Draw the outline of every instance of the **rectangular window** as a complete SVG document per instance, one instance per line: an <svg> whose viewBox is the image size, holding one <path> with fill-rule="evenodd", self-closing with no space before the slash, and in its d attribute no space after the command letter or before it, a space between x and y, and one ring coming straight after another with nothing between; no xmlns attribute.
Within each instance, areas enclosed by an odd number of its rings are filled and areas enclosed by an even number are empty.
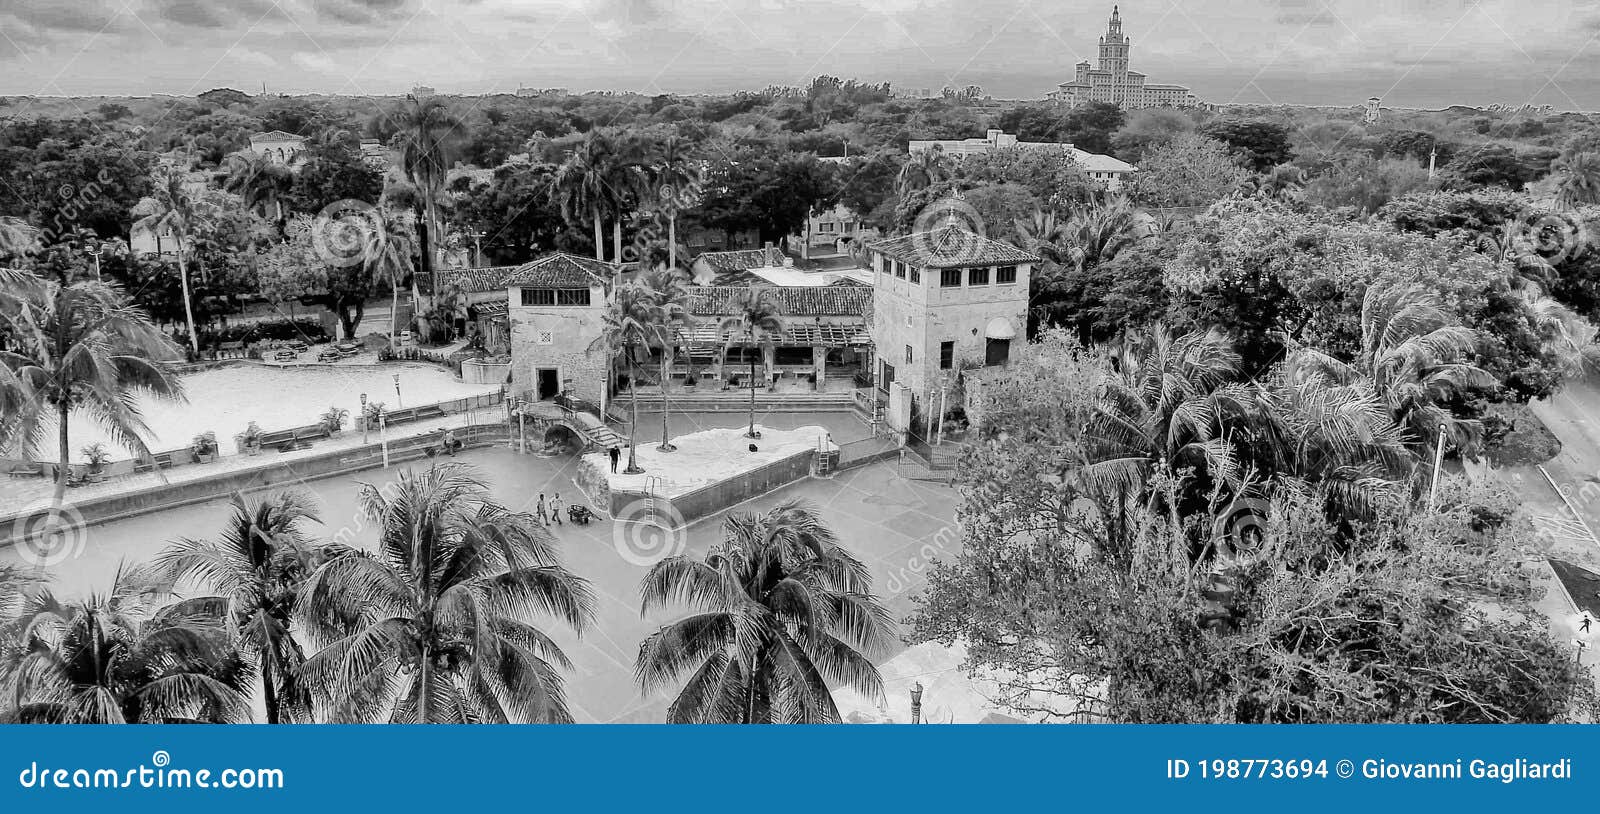
<svg viewBox="0 0 1600 814"><path fill-rule="evenodd" d="M921 284L921 268L912 265L909 269L909 281L913 284Z"/></svg>
<svg viewBox="0 0 1600 814"><path fill-rule="evenodd" d="M895 276L900 279L905 279L906 275L906 265L900 261L894 261Z"/></svg>
<svg viewBox="0 0 1600 814"><path fill-rule="evenodd" d="M587 306L591 304L591 289L567 289L523 288L521 292L521 305L526 306Z"/></svg>
<svg viewBox="0 0 1600 814"><path fill-rule="evenodd" d="M546 306L556 304L555 291L551 289L536 289L522 288L521 293L521 301L523 306Z"/></svg>
<svg viewBox="0 0 1600 814"><path fill-rule="evenodd" d="M941 287L960 287L962 280L962 269L958 268L946 268L941 270Z"/></svg>
<svg viewBox="0 0 1600 814"><path fill-rule="evenodd" d="M835 222L820 222L818 225L818 231L822 233L832 233L835 229Z"/></svg>
<svg viewBox="0 0 1600 814"><path fill-rule="evenodd" d="M949 370L953 367L953 358L955 343L952 341L946 341L941 343L940 348L940 368Z"/></svg>
<svg viewBox="0 0 1600 814"><path fill-rule="evenodd" d="M974 267L969 269L969 285L977 286L989 284L989 267Z"/></svg>
<svg viewBox="0 0 1600 814"><path fill-rule="evenodd" d="M996 284L1014 284L1017 280L1017 266L1003 266L996 269Z"/></svg>
<svg viewBox="0 0 1600 814"><path fill-rule="evenodd" d="M907 365L914 364L914 356L913 347L910 345L905 345L905 361Z"/></svg>
<svg viewBox="0 0 1600 814"><path fill-rule="evenodd" d="M558 304L566 306L587 306L591 304L591 294L590 289L585 288L583 289L563 289L558 291Z"/></svg>

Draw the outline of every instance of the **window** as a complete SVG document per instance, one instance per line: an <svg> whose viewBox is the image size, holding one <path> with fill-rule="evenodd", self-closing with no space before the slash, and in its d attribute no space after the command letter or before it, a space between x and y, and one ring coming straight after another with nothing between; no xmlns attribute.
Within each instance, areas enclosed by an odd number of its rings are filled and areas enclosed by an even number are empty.
<svg viewBox="0 0 1600 814"><path fill-rule="evenodd" d="M969 269L969 285L977 286L989 284L990 270L988 267L974 267Z"/></svg>
<svg viewBox="0 0 1600 814"><path fill-rule="evenodd" d="M1014 284L1017 280L1017 266L1003 266L996 269L996 284Z"/></svg>
<svg viewBox="0 0 1600 814"><path fill-rule="evenodd" d="M894 261L895 276L900 279L904 279L906 276L906 265L900 261Z"/></svg>
<svg viewBox="0 0 1600 814"><path fill-rule="evenodd" d="M836 224L833 222L820 222L818 225L818 231L821 233L831 233L835 231Z"/></svg>
<svg viewBox="0 0 1600 814"><path fill-rule="evenodd" d="M940 368L947 370L953 368L953 358L955 343L952 341L943 341L940 346Z"/></svg>
<svg viewBox="0 0 1600 814"><path fill-rule="evenodd" d="M526 306L587 306L591 304L591 292L588 288L576 289L525 288L521 290L521 305Z"/></svg>
<svg viewBox="0 0 1600 814"><path fill-rule="evenodd" d="M905 345L905 361L907 365L914 364L914 356L913 347L910 345Z"/></svg>
<svg viewBox="0 0 1600 814"><path fill-rule="evenodd" d="M985 366L1004 366L1009 362L1010 339L997 339L989 338L986 342Z"/></svg>
<svg viewBox="0 0 1600 814"><path fill-rule="evenodd" d="M962 269L958 268L946 268L941 270L941 287L960 287L962 278Z"/></svg>
<svg viewBox="0 0 1600 814"><path fill-rule="evenodd" d="M909 279L911 283L920 285L921 281L921 270L917 267L913 266L909 268Z"/></svg>

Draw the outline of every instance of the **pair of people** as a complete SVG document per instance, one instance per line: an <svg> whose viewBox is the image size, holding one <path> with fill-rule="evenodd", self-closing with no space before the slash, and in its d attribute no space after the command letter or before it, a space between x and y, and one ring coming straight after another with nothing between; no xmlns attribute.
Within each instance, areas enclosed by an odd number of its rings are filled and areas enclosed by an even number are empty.
<svg viewBox="0 0 1600 814"><path fill-rule="evenodd" d="M545 495L540 493L536 507L535 515L540 522L547 525L553 520L556 525L563 525L562 514L564 505L558 493L554 493L548 505L548 515Z"/></svg>

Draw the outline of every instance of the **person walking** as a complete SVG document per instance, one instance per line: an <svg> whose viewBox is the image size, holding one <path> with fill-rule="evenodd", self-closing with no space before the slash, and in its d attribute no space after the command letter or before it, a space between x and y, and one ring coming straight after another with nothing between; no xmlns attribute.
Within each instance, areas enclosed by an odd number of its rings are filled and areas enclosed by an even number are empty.
<svg viewBox="0 0 1600 814"><path fill-rule="evenodd" d="M558 493L554 493L550 505L550 515L556 525L563 525L562 519L563 505L562 501Z"/></svg>
<svg viewBox="0 0 1600 814"><path fill-rule="evenodd" d="M1590 632L1592 620L1589 614L1586 611L1583 616L1580 628L1580 632L1586 633Z"/></svg>
<svg viewBox="0 0 1600 814"><path fill-rule="evenodd" d="M611 474L617 474L621 453L619 447L613 445L609 451Z"/></svg>
<svg viewBox="0 0 1600 814"><path fill-rule="evenodd" d="M546 509L545 497L543 493L540 493L538 499L535 511L535 516L541 524L548 524Z"/></svg>

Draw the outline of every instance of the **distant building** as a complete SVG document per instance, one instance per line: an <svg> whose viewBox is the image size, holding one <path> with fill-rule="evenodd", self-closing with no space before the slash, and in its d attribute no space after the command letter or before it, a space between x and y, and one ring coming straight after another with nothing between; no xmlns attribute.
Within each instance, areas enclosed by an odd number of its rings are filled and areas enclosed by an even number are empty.
<svg viewBox="0 0 1600 814"><path fill-rule="evenodd" d="M299 156L305 149L307 138L282 131L271 131L252 135L249 140L251 152L266 156L277 163L289 166L296 164Z"/></svg>
<svg viewBox="0 0 1600 814"><path fill-rule="evenodd" d="M564 87L552 88L543 88L519 87L515 94L520 97L557 96L564 96L569 95L569 89Z"/></svg>
<svg viewBox="0 0 1600 814"><path fill-rule="evenodd" d="M389 148L377 139L362 139L360 143L360 150L362 161L370 167L380 170L387 169L392 162Z"/></svg>
<svg viewBox="0 0 1600 814"><path fill-rule="evenodd" d="M512 360L511 375L513 391L544 401L564 392L600 404L611 361L606 351L592 346L603 333L608 292L616 269L595 259L557 252L519 267L502 277L507 290L508 332Z"/></svg>
<svg viewBox="0 0 1600 814"><path fill-rule="evenodd" d="M869 325L877 363L874 379L880 397L890 402L890 427L905 432L910 405L897 410L894 389L900 385L925 416L936 396L966 367L1002 367L1009 363L1013 346L1024 342L1029 296L1030 273L1041 259L1008 244L981 236L953 224L933 230L868 244L874 278L873 317Z"/></svg>
<svg viewBox="0 0 1600 814"><path fill-rule="evenodd" d="M1370 125L1378 123L1381 115L1381 99L1378 97L1370 97L1367 101L1363 117L1364 123Z"/></svg>
<svg viewBox="0 0 1600 814"><path fill-rule="evenodd" d="M1130 69L1131 39L1123 34L1119 8L1114 6L1106 34L1099 41L1099 67L1094 69L1088 61L1078 63L1073 81L1060 84L1057 90L1049 94L1049 98L1060 104L1073 107L1093 102L1113 103L1127 110L1157 107L1194 107L1200 104L1189 88L1181 85L1147 83L1145 74Z"/></svg>
<svg viewBox="0 0 1600 814"><path fill-rule="evenodd" d="M893 88L891 91L892 98L905 99L928 99L935 98L936 92L930 88Z"/></svg>
<svg viewBox="0 0 1600 814"><path fill-rule="evenodd" d="M864 225L860 216L844 204L838 204L828 210L811 212L803 234L795 235L790 238L790 247L799 246L803 259L810 259L813 249L822 248L828 253L841 254L847 253L852 245L860 241L876 239L881 235L876 228Z"/></svg>
<svg viewBox="0 0 1600 814"><path fill-rule="evenodd" d="M417 85L411 91L411 95L419 99L435 95L436 91L433 87L424 85Z"/></svg>
<svg viewBox="0 0 1600 814"><path fill-rule="evenodd" d="M1087 152L1067 143L1035 142L1021 142L1015 136L996 129L989 129L985 137L959 140L914 140L908 143L908 151L913 154L936 149L957 158L1009 148L1038 149L1051 149L1067 152L1091 178L1102 183L1108 191L1120 191L1128 177L1138 169L1132 165L1109 156Z"/></svg>

